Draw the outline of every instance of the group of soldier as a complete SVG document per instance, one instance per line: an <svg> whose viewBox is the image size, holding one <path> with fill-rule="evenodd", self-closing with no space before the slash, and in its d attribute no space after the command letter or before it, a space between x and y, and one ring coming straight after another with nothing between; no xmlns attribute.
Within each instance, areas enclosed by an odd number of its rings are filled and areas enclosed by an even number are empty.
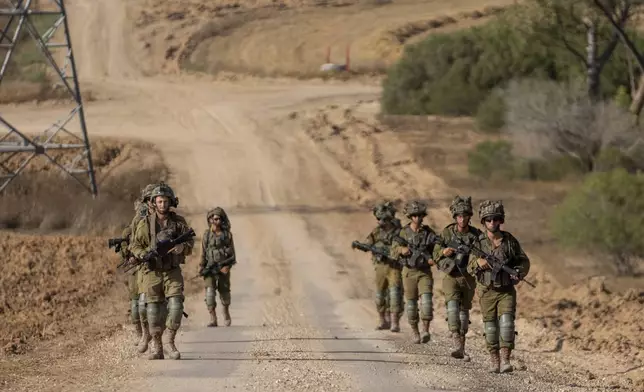
<svg viewBox="0 0 644 392"><path fill-rule="evenodd" d="M166 334L167 352L171 359L180 359L181 355L175 344L175 338L181 325L182 317L187 315L184 311L184 279L181 268L187 256L192 254L194 246L194 232L189 226L185 218L170 209L178 207L179 201L171 187L162 182L157 184L149 184L142 190L140 199L135 202L135 216L119 238L119 250L128 275L128 286L130 301L130 316L136 335L136 345L139 353L143 354L150 350L148 360L164 359L163 335ZM230 269L236 263L234 243L227 214L222 208L216 207L208 212L206 217L208 225L202 237L202 252L198 277L203 277L205 284L205 300L210 316L209 327L217 327L215 291L219 292L226 326L231 325L230 307Z"/></svg>
<svg viewBox="0 0 644 392"><path fill-rule="evenodd" d="M393 332L400 332L399 320L403 312L402 299L404 295L407 318L412 330L414 342L418 344L430 341L429 323L433 320L433 278L431 267L436 265L444 274L442 286L447 314L447 323L453 342L452 357L469 361L470 357L465 351L465 343L470 321L470 313L476 288L483 320L486 345L490 355L490 371L496 373L514 371L510 359L515 340L515 321L517 294L515 287L529 272L530 262L516 238L510 233L500 228L505 221L505 210L502 202L487 200L480 203L478 214L483 231L469 224L473 214L471 197L455 196L449 208L454 222L450 224L439 235L422 221L427 215L427 205L418 201L408 202L404 207L404 214L411 221L403 227L396 217L396 209L390 201L376 205L372 210L379 224L367 237L364 245L355 241L353 246L365 251L371 251L375 269L375 300L379 317L378 330L389 329ZM422 319L422 332L418 327Z"/></svg>
<svg viewBox="0 0 644 392"><path fill-rule="evenodd" d="M376 280L376 304L379 317L378 329L400 332L399 320L403 313L403 295L408 321L413 333L414 344L430 342L430 323L433 319L433 277L431 267L436 265L444 274L442 285L447 313L447 322L454 346L450 356L467 361L471 359L465 351L465 342L470 322L469 318L476 287L483 320L486 344L490 354L491 372L513 372L510 358L515 339L516 285L529 273L530 262L516 238L510 233L501 229L506 217L502 202L486 200L480 203L478 214L484 231L469 224L474 213L470 197L455 196L449 208L454 222L445 227L440 236L422 220L427 216L427 206L419 201L407 202L403 211L409 222L404 227L396 216L396 210L392 202L384 202L372 208L379 225L368 235L364 245L354 241L354 247L372 251ZM169 358L180 359L180 353L174 342L184 315L184 281L181 266L194 249L194 232L183 217L170 209L178 206L179 201L174 192L166 183L146 185L135 205L135 216L122 233L120 251L128 272L131 321L135 328L138 351L143 354L150 349L149 359L164 359L163 338L165 332ZM204 279L206 305L210 315L209 327L218 327L215 292L219 292L226 326L231 324L230 268L236 263L235 248L229 219L223 208L217 207L207 212L207 227L202 238L202 251L198 275Z"/></svg>

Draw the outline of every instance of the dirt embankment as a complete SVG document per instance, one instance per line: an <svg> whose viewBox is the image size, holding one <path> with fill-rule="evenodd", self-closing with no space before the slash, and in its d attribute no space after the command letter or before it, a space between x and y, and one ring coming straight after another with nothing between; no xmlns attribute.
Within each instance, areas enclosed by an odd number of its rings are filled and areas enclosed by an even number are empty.
<svg viewBox="0 0 644 392"><path fill-rule="evenodd" d="M111 333L125 320L112 320L103 328L77 329L92 315L110 310L97 303L111 304L109 296L121 296L122 314L127 313L124 275L114 269L120 259L107 245L106 238L119 236L122 229L133 217L133 200L139 196L141 188L150 182L165 179L168 173L159 154L150 146L139 143L131 144L121 141L95 139L92 149L99 187L99 196L94 201L87 190L43 160L32 162L18 178L11 183L0 197L0 223L4 231L0 239L0 316L6 322L0 323L0 345L3 355L21 354L34 347L38 341L67 336L69 341L80 341ZM74 154L58 153L55 158L63 162L73 159ZM11 170L20 162L15 156L8 163Z"/></svg>
<svg viewBox="0 0 644 392"><path fill-rule="evenodd" d="M436 228L443 227L450 220L446 207L455 193L472 195L475 206L482 199L495 197L504 200L508 213L506 229L517 235L531 258L533 266L530 279L538 287L534 289L523 284L520 288L519 316L528 324L520 324L521 344L542 353L561 351L600 354L616 360L612 363L631 364L632 369L644 365L644 281L635 282L634 288L614 293L606 287L618 279L613 275L588 277L597 271L598 260L588 259L584 275L578 274L577 261L564 257L552 258L554 246L547 238L546 226L533 223L545 221L552 205L564 195L567 187L562 184L538 183L491 184L467 177L467 150L484 137L473 132L470 120L415 119L410 123L403 118L388 117L376 121L377 102L365 102L349 106L331 106L321 109L290 114L291 120L300 122L303 130L318 146L332 156L362 184L356 191L355 199L368 205L377 199L392 198L403 193L408 198L419 198L435 189L451 189L453 193L429 200L430 209L429 224ZM592 372L607 374L616 373L606 362L596 362L588 369L590 378L598 377ZM417 171L405 169L418 166L428 168L440 178L419 178L406 174ZM396 151L387 150L387 141L391 136L407 142L408 149ZM367 150L372 160L363 162L351 158L363 153ZM371 186L376 180L380 184L378 193L370 192ZM639 380L641 376L625 372L624 376ZM574 284L559 275L574 275ZM447 184L436 184L439 179ZM533 208L525 209L526 202ZM396 200L399 207L404 201ZM400 191L407 186L409 191Z"/></svg>

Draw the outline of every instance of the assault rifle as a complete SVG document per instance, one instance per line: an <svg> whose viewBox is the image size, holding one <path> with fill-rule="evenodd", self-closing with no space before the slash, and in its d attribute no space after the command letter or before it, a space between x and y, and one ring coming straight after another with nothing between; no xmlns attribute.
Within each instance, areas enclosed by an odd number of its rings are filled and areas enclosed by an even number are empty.
<svg viewBox="0 0 644 392"><path fill-rule="evenodd" d="M182 234L174 239L158 241L156 246L156 250L152 250L150 251L140 259L134 259L134 261L125 263L126 267L123 272L126 272L139 265L152 262L165 256L177 245L185 243L192 239L196 234L191 227L188 232Z"/></svg>
<svg viewBox="0 0 644 392"><path fill-rule="evenodd" d="M394 241L395 241L409 248L411 255L408 260L407 265L411 268L418 268L419 264L419 260L427 260L429 265L434 265L432 251L426 251L427 248L443 241L440 236L430 232L424 237L424 240L417 246L411 244L400 236L394 236Z"/></svg>
<svg viewBox="0 0 644 392"><path fill-rule="evenodd" d="M390 262L395 262L394 258L391 258L389 254L386 250L370 245L357 241L353 241L351 245L352 249L356 249L360 250L364 252L370 252L375 255L378 260L384 260Z"/></svg>
<svg viewBox="0 0 644 392"><path fill-rule="evenodd" d="M484 251L474 246L470 246L472 252L479 257L485 259L491 267L491 272L494 281L501 271L508 273L512 278L517 280L522 281L534 288L537 286L526 280L520 275L518 271L510 267L503 263L500 259L495 256Z"/></svg>
<svg viewBox="0 0 644 392"><path fill-rule="evenodd" d="M123 238L110 238L112 239L108 239L108 248L114 248L115 253L120 253L120 252L122 248L122 242L127 242L127 239Z"/></svg>
<svg viewBox="0 0 644 392"><path fill-rule="evenodd" d="M214 275L220 272L221 268L228 266L232 266L234 262L236 257L234 255L220 262L214 263L207 267L203 269L200 273L190 279L192 280L196 279L200 277L205 277L209 275Z"/></svg>

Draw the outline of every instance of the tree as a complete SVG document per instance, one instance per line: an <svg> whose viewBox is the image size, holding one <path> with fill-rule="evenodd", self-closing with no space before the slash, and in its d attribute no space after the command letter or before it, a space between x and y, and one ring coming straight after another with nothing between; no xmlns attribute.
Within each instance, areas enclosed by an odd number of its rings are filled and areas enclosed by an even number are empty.
<svg viewBox="0 0 644 392"><path fill-rule="evenodd" d="M590 4L591 0L533 0L537 11L532 13L530 27L537 32L540 38L555 45L560 45L578 59L586 71L587 94L593 100L598 100L600 96L600 76L602 71L614 52L620 40L620 33L611 27L613 23L608 20ZM612 22L622 30L631 16L632 8L629 1L622 1L620 5L612 8Z"/></svg>

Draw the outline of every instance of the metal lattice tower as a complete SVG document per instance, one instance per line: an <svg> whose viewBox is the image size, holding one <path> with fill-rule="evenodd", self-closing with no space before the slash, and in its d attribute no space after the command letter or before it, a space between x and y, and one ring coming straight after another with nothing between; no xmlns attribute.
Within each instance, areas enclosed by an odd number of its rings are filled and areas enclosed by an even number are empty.
<svg viewBox="0 0 644 392"><path fill-rule="evenodd" d="M98 193L86 125L80 88L73 54L66 9L63 0L50 0L46 2L34 0L0 0L0 70L0 98L3 92L2 84L12 69L12 61L28 41L36 44L39 56L44 59L49 71L54 70L57 82L54 86L72 98L74 107L66 116L57 120L40 135L31 137L22 132L0 112L0 193L25 169L31 160L38 156L45 157L51 163L72 177L95 196ZM63 151L77 152L74 158L65 163L60 162L53 155ZM78 136L67 129L76 118L79 122L82 136Z"/></svg>

